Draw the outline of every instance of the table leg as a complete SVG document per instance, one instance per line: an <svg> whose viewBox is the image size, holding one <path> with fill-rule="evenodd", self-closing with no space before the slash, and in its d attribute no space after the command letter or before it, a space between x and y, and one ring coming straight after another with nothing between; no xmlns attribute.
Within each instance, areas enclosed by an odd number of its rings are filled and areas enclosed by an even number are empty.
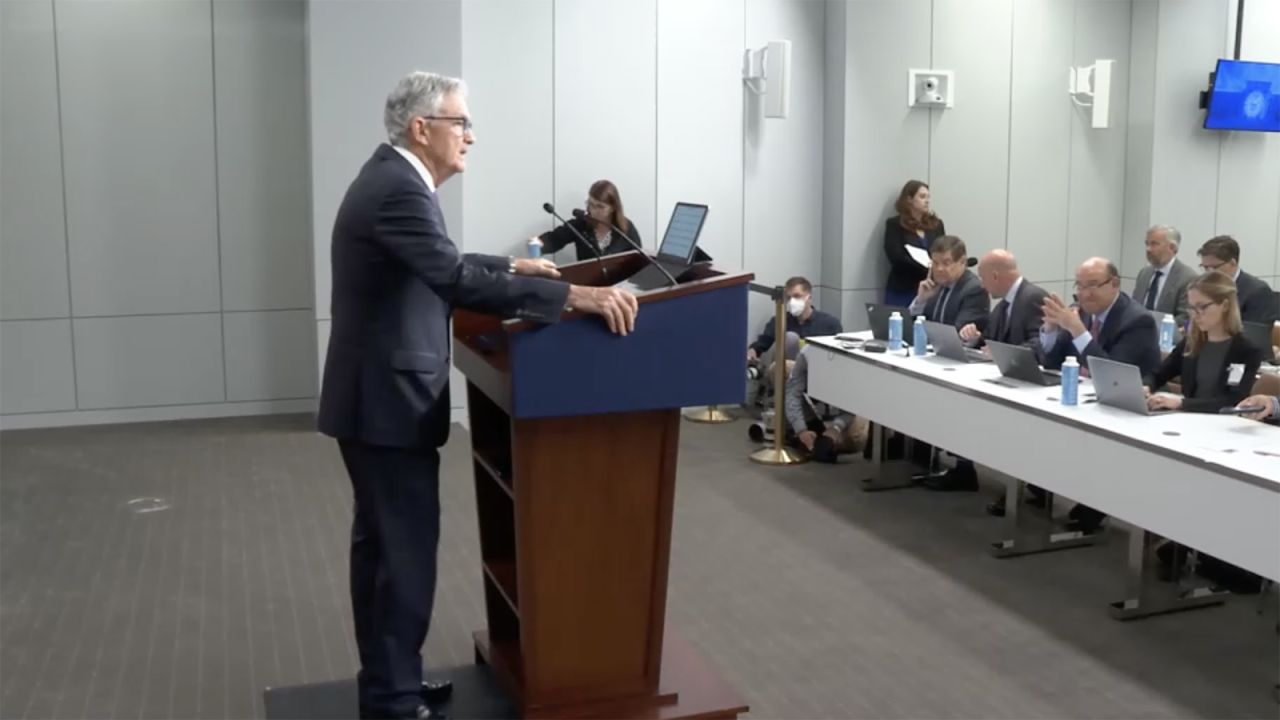
<svg viewBox="0 0 1280 720"><path fill-rule="evenodd" d="M1032 529L1022 521L1023 513L1029 512L1024 503L1025 483L1015 478L1006 478L1005 516L1004 520L1007 539L992 543L990 550L996 558L1009 558L1099 544L1102 538L1100 533L1088 534L1077 531L1052 532L1051 526L1042 526L1037 529ZM1047 512L1052 519L1052 499Z"/></svg>
<svg viewBox="0 0 1280 720"><path fill-rule="evenodd" d="M1147 531L1134 528L1129 532L1128 573L1126 580L1126 599L1110 603L1110 613L1114 619L1125 621L1222 604L1231 593L1224 591L1215 591L1206 587L1185 587L1180 583L1160 583L1151 570L1149 547L1153 536Z"/></svg>
<svg viewBox="0 0 1280 720"><path fill-rule="evenodd" d="M880 423L871 423L869 440L871 447L870 476L862 478L862 490L869 492L892 490L916 486L912 480L913 466L909 459L891 460L887 458L888 432Z"/></svg>

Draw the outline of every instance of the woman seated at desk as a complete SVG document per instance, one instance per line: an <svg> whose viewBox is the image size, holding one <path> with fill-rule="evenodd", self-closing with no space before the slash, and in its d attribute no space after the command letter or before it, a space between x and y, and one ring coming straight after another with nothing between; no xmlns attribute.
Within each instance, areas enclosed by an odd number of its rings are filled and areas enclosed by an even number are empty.
<svg viewBox="0 0 1280 720"><path fill-rule="evenodd" d="M590 186L587 200L586 217L582 219L575 218L538 237L543 244L542 253L547 254L554 253L570 244L575 245L578 261L593 259L597 254L608 255L626 252L635 248L610 227L610 223L626 233L637 246L642 246L641 239L634 224L626 217L617 187L609 180L599 180ZM593 244L594 249L586 247L578 234Z"/></svg>
<svg viewBox="0 0 1280 720"><path fill-rule="evenodd" d="M1151 378L1150 390L1155 390L1176 378L1181 378L1182 397L1162 394L1149 394L1148 406L1153 409L1168 409L1212 413L1235 405L1250 394L1262 361L1262 351L1250 343L1243 333L1235 283L1225 274L1213 271L1197 277L1188 287L1187 294L1191 325L1189 332L1174 348Z"/></svg>
<svg viewBox="0 0 1280 720"><path fill-rule="evenodd" d="M1254 346L1244 337L1235 284L1231 278L1220 272L1212 271L1197 278L1188 286L1187 295L1191 326L1186 336L1165 359L1159 370L1153 375L1150 387L1155 389L1180 376L1184 396L1149 395L1148 407L1177 409L1193 412L1217 413L1221 408L1235 406L1247 397L1252 389L1262 358L1262 351ZM1258 576L1211 556L1200 553L1196 571L1219 587L1238 593L1257 592L1262 582ZM1167 581L1175 579L1187 563L1187 549L1169 541L1156 549L1160 578Z"/></svg>

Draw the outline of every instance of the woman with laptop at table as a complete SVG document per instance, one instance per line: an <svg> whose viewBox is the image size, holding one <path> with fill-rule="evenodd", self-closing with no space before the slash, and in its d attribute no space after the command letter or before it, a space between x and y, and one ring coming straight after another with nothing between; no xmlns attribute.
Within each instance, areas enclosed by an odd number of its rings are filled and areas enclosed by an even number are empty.
<svg viewBox="0 0 1280 720"><path fill-rule="evenodd" d="M1244 336L1235 282L1228 276L1215 270L1197 277L1186 289L1191 325L1189 332L1165 358L1160 368L1152 375L1149 390L1156 390L1174 378L1181 378L1182 397L1164 394L1151 394L1148 398L1149 408L1212 413L1235 405L1250 394L1264 353Z"/></svg>
<svg viewBox="0 0 1280 720"><path fill-rule="evenodd" d="M1174 378L1181 378L1183 397L1152 393L1148 398L1148 406L1193 412L1215 413L1224 408L1233 407L1249 396L1264 354L1242 334L1242 324L1235 283L1228 275L1212 270L1195 279L1187 288L1187 303L1191 324L1188 332L1153 375L1149 388L1155 390ZM1217 586L1239 593L1257 592L1261 582L1258 576L1211 556L1200 553L1196 569L1198 574L1210 580ZM1187 562L1187 548L1167 541L1156 549L1160 577L1168 582L1176 579Z"/></svg>
<svg viewBox="0 0 1280 720"><path fill-rule="evenodd" d="M911 180L905 184L895 204L895 208L898 214L886 221L884 236L884 250L890 264L890 272L886 283L885 300L886 305L906 307L915 296L918 286L929 275L927 266L913 258L907 247L915 247L927 255L932 241L946 233L944 222L930 210L930 187L920 180Z"/></svg>
<svg viewBox="0 0 1280 720"><path fill-rule="evenodd" d="M615 184L608 180L598 180L590 186L586 206L586 215L583 219L575 218L539 236L543 254L552 254L571 244L575 246L578 260L588 260L596 257L596 252L585 246L579 235L594 244L595 250L601 255L610 255L629 251L634 248L611 228L610 224L625 232L637 246L643 246L637 228L625 215L619 192Z"/></svg>

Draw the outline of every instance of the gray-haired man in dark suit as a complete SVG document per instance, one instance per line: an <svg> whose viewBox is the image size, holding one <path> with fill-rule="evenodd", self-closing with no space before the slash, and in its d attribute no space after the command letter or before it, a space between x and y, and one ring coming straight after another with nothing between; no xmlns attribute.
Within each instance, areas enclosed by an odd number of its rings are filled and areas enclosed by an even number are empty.
<svg viewBox="0 0 1280 720"><path fill-rule="evenodd" d="M331 244L332 322L319 409L319 430L337 440L355 494L350 563L351 600L361 669L357 677L360 717L431 718L427 702L447 696L448 684L423 684L421 651L432 613L436 581L436 552L439 536L439 448L447 440L449 422L450 314L455 306L549 323L557 321L566 307L603 316L612 330L623 335L633 328L637 307L635 297L615 289L574 286L552 279L560 274L550 261L461 254L447 234L436 188L465 168L467 150L475 141L461 80L416 71L404 77L387 97L383 118L390 144L379 145L347 190L336 217Z"/></svg>

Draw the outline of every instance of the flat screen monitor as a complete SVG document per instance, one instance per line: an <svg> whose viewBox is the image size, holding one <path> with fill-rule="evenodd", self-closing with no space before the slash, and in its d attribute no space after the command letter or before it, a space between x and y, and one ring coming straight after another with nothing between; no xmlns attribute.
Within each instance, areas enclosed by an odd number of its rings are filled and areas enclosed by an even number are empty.
<svg viewBox="0 0 1280 720"><path fill-rule="evenodd" d="M1208 94L1206 115L1204 125L1205 129L1222 130L1280 132L1280 64L1220 59Z"/></svg>
<svg viewBox="0 0 1280 720"><path fill-rule="evenodd" d="M696 244L707 214L708 206L699 204L677 202L675 206L658 252L659 257L687 264L691 263L696 249Z"/></svg>

